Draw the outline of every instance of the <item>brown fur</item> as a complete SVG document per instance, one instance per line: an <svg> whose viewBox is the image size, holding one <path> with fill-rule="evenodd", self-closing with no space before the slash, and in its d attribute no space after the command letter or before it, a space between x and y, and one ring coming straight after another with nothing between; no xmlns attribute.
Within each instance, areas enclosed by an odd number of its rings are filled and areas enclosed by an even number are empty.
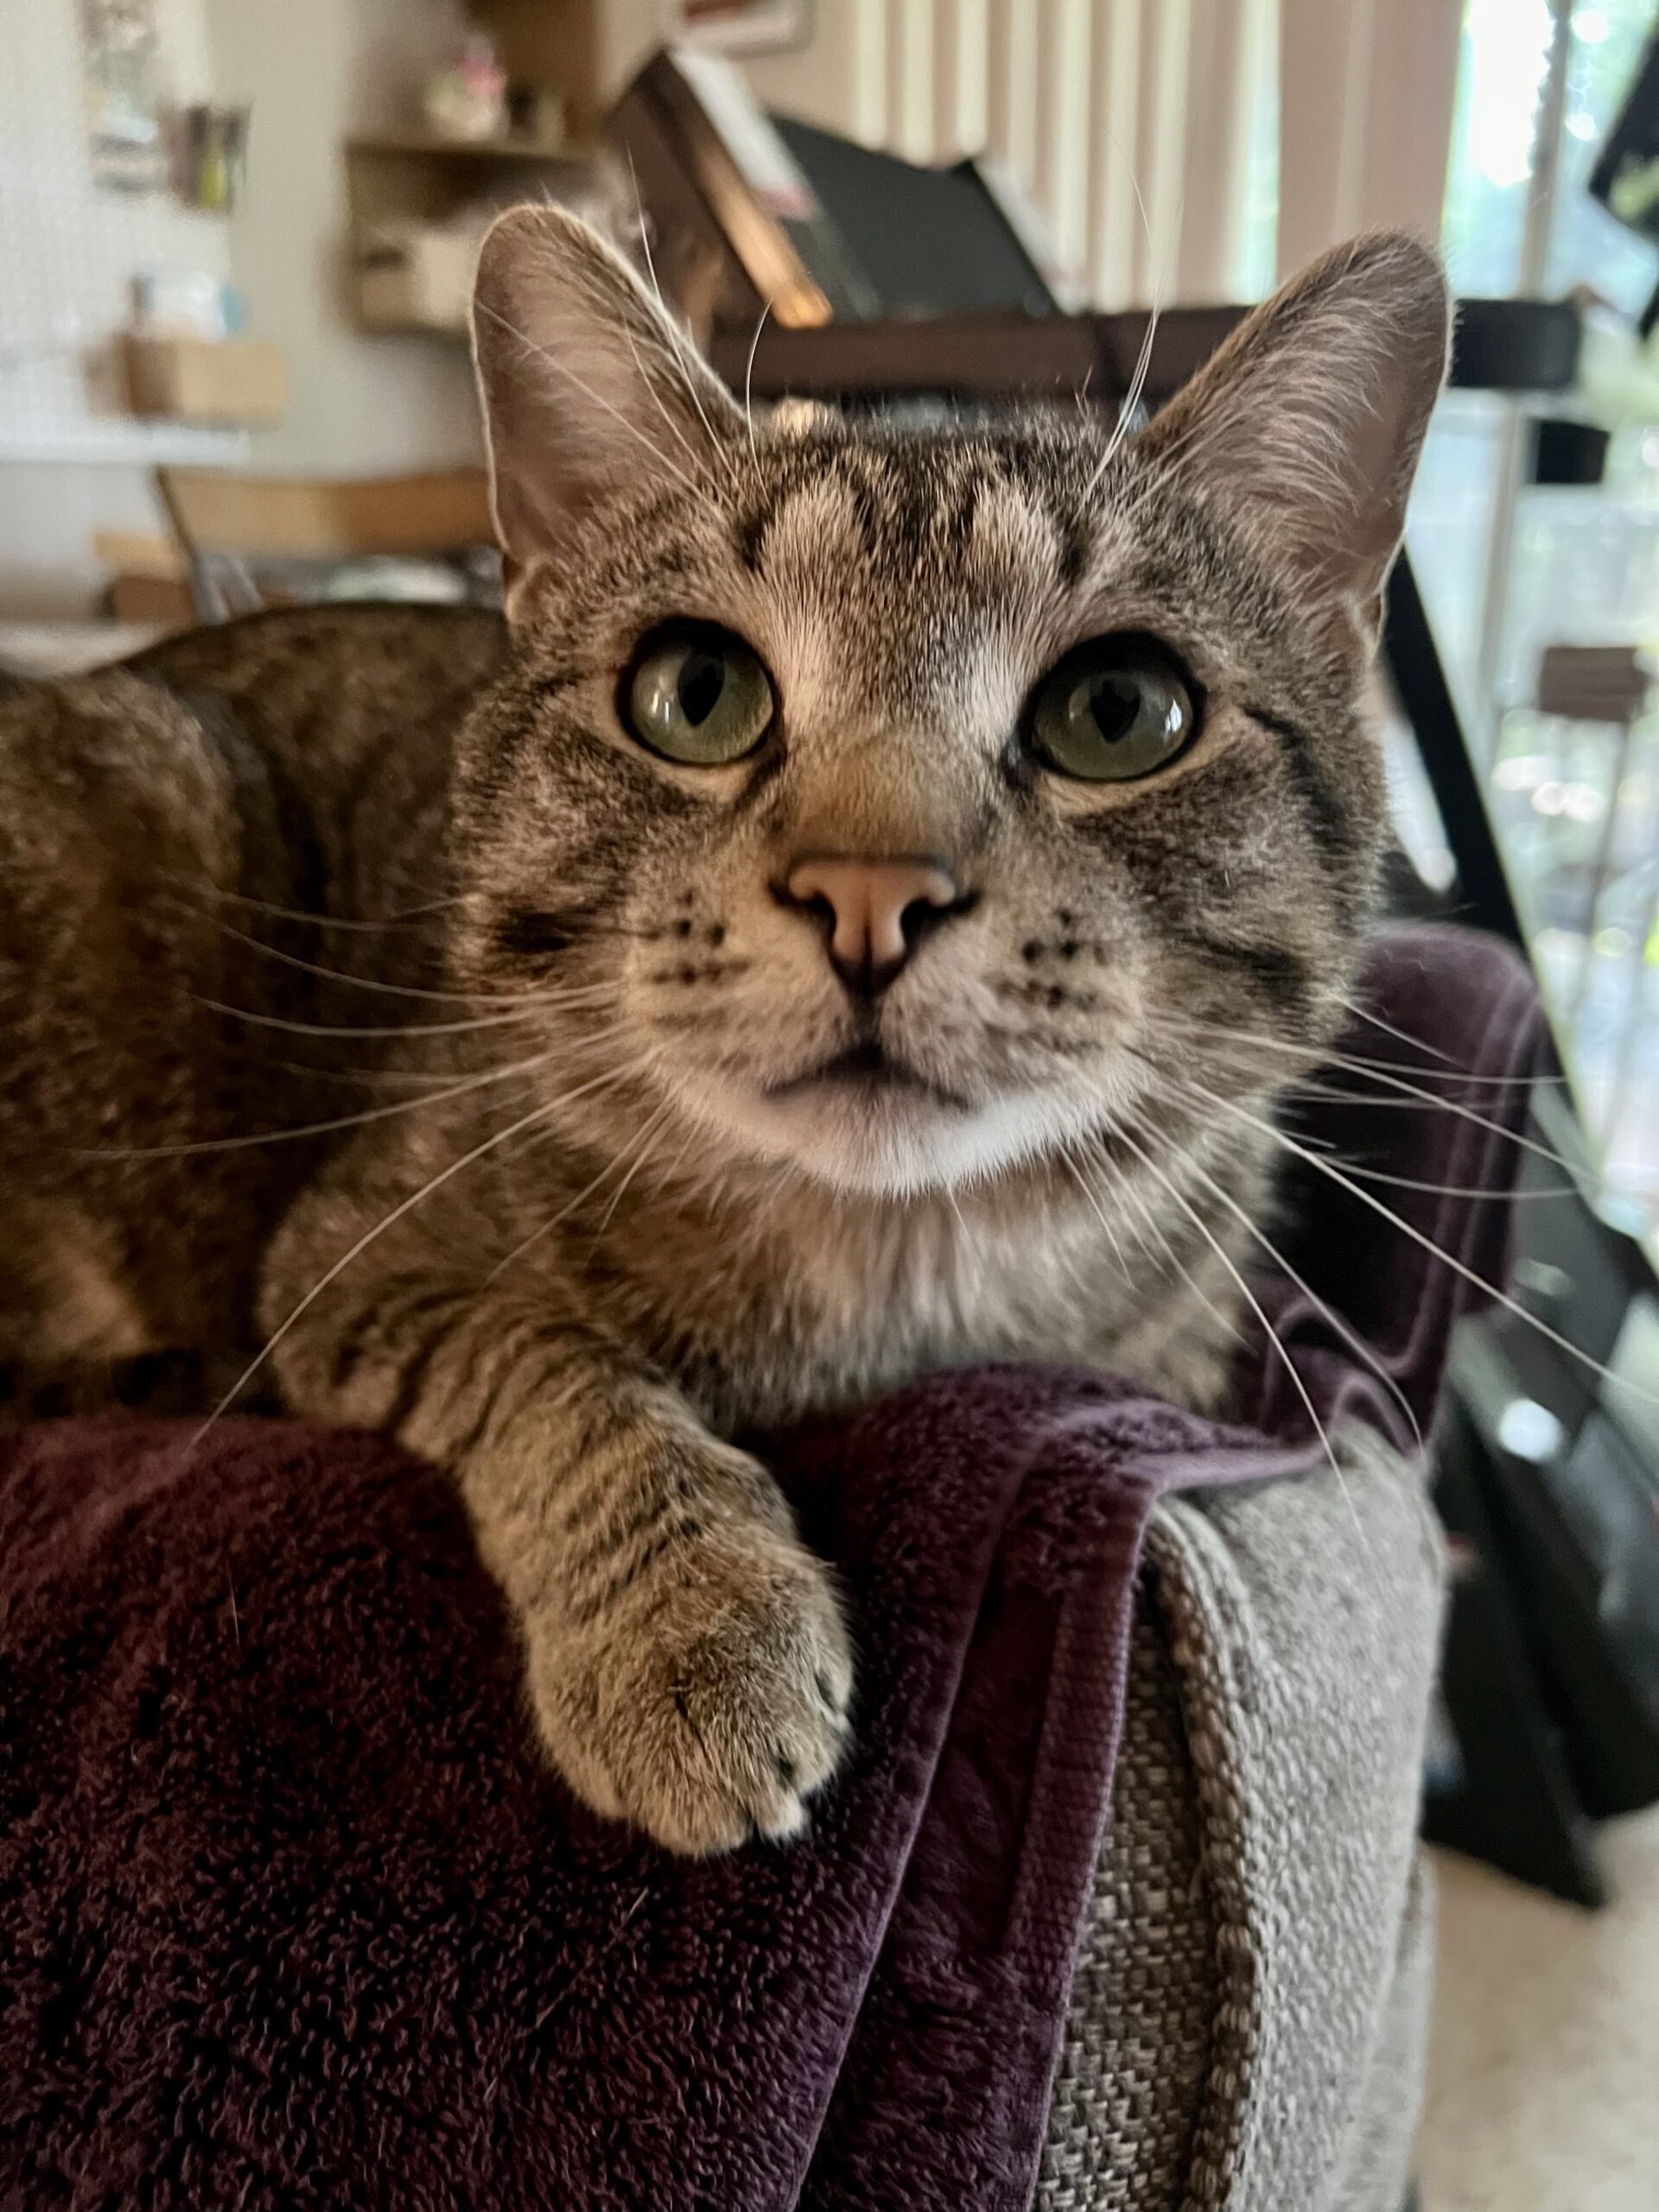
<svg viewBox="0 0 1659 2212"><path fill-rule="evenodd" d="M750 426L620 263L565 218L522 211L486 247L477 327L512 620L376 609L276 614L174 640L115 671L0 701L0 1179L10 1247L0 1262L0 1354L20 1373L184 1352L225 1373L261 1344L289 1407L385 1428L452 1469L523 1628L531 1704L552 1758L588 1802L689 1851L795 1829L845 1740L853 1667L835 1592L759 1464L728 1440L748 1427L871 1395L925 1368L993 1355L1109 1363L1197 1404L1216 1397L1264 1171L1261 1144L1179 1076L1260 1108L1330 1039L1355 965L1383 829L1382 772L1363 703L1377 600L1445 347L1445 298L1428 257L1396 239L1336 256L1262 315L1151 431L1119 445L1089 421L1039 416L923 434L814 416ZM1077 640L1128 631L1162 639L1195 677L1203 728L1171 767L1134 785L1071 784L1036 766L1020 734L1033 687ZM618 721L618 683L641 636L682 614L738 632L772 671L779 720L758 754L729 768L681 768L645 753ZM873 1006L842 988L812 915L779 899L780 875L805 852L943 855L969 894ZM931 1087L813 1084L822 1062L873 1040Z"/></svg>

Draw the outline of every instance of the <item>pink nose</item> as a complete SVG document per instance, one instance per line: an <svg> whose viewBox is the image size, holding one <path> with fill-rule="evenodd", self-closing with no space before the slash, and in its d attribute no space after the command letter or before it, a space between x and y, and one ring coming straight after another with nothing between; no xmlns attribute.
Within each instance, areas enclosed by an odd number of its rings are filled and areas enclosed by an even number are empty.
<svg viewBox="0 0 1659 2212"><path fill-rule="evenodd" d="M927 929L964 906L950 869L936 861L912 858L880 859L812 855L794 863L782 889L786 902L822 916L830 925L828 946L830 961L849 988L863 995L876 995L895 978Z"/></svg>

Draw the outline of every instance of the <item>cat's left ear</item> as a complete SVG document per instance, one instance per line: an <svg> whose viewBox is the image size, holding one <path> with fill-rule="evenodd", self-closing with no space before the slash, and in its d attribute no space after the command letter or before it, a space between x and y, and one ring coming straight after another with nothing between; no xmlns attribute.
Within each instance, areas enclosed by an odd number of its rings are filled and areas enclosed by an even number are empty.
<svg viewBox="0 0 1659 2212"><path fill-rule="evenodd" d="M1403 533L1408 500L1431 411L1446 376L1451 306L1441 266L1427 248L1407 234L1376 234L1331 251L1252 315L1137 439L1138 451L1239 524L1272 565L1290 570L1307 610L1355 625L1368 646L1381 629L1382 590Z"/></svg>
<svg viewBox="0 0 1659 2212"><path fill-rule="evenodd" d="M509 614L517 611L543 571L561 563L578 530L610 499L669 480L707 484L726 464L721 449L742 435L743 417L726 390L627 263L590 226L552 206L525 206L509 210L494 223L481 248L474 297L473 343L489 449L492 505L503 555Z"/></svg>

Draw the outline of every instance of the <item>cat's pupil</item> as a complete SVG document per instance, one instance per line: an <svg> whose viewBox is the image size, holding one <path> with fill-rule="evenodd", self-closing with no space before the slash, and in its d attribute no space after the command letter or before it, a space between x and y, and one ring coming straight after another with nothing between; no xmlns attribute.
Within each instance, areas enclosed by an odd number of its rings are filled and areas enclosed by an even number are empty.
<svg viewBox="0 0 1659 2212"><path fill-rule="evenodd" d="M1102 673L1092 676L1086 685L1088 709L1103 737L1115 742L1128 734L1136 718L1140 704L1140 690L1132 679L1122 675Z"/></svg>
<svg viewBox="0 0 1659 2212"><path fill-rule="evenodd" d="M693 726L702 726L719 700L725 683L725 665L720 657L706 652L695 650L688 653L681 669L677 687L678 701L683 715Z"/></svg>

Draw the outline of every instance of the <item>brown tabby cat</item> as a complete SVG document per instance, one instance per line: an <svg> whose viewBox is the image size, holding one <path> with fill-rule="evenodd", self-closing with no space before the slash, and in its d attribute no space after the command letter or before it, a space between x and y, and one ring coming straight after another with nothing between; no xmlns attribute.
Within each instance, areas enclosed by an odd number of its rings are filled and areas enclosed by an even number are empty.
<svg viewBox="0 0 1659 2212"><path fill-rule="evenodd" d="M833 1584L738 1433L955 1361L1027 1355L1103 1363L1200 1406L1221 1390L1264 1152L1231 1101L1259 1112L1330 1040L1354 971L1383 832L1383 770L1363 707L1380 596L1446 349L1446 298L1432 257L1395 237L1337 252L1258 314L1151 429L1122 442L1081 414L919 432L829 416L748 421L618 257L576 222L543 208L504 217L483 251L475 323L509 617L371 609L276 613L176 639L97 677L23 690L0 704L0 1356L22 1376L175 1351L244 1357L261 1342L291 1409L384 1428L452 1471L522 1628L531 1704L549 1754L587 1802L689 1853L795 1831L845 1744L853 1665Z"/></svg>

